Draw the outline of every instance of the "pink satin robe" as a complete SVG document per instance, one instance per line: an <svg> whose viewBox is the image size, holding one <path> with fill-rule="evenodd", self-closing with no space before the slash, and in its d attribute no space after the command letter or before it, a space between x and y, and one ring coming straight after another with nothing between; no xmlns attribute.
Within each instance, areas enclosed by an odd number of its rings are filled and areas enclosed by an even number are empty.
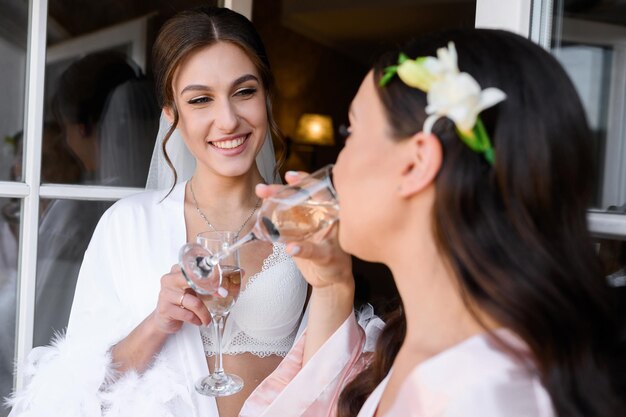
<svg viewBox="0 0 626 417"><path fill-rule="evenodd" d="M477 335L462 342L416 366L405 380L391 409L383 417L409 416L414 417L555 417L552 404L535 371L497 348L486 335ZM239 417L330 417L336 415L336 403L342 388L367 365L362 352L365 341L365 333L351 315L303 368L302 361L306 331L300 338L280 365L251 395L242 409ZM358 417L374 417L388 378L389 374L373 392L360 410ZM509 342L519 345L519 339L507 330L499 330L498 335Z"/></svg>

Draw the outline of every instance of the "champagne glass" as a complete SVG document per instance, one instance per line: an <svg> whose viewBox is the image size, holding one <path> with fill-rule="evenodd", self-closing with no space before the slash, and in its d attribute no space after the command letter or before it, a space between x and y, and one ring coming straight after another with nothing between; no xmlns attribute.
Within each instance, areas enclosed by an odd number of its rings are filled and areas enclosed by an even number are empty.
<svg viewBox="0 0 626 417"><path fill-rule="evenodd" d="M232 244L225 245L218 251L210 254L205 250L192 244L185 245L181 251L181 265L185 274L192 276L198 281L203 281L208 288L216 283L211 278L213 269L219 262L221 257L228 256L230 251L235 251L243 245L254 240L263 240L273 242L284 242L304 240L329 228L333 223L339 219L339 207L336 192L332 183L332 165L328 165L301 179L297 184L284 186L272 197L265 199L257 214L255 224L251 231Z"/></svg>
<svg viewBox="0 0 626 417"><path fill-rule="evenodd" d="M195 291L199 298L206 306L211 316L214 333L214 340L216 347L215 367L212 373L196 382L195 387L200 394L211 396L226 396L234 394L240 391L244 385L242 379L236 375L224 373L222 362L222 339L224 327L224 323L227 318L239 295L243 273L239 263L239 251L235 250L220 259L213 269L210 278L196 282L192 282L192 288L200 288L202 292ZM234 244L237 234L231 231L211 231L201 233L197 236L196 243L209 253L217 253L226 245Z"/></svg>

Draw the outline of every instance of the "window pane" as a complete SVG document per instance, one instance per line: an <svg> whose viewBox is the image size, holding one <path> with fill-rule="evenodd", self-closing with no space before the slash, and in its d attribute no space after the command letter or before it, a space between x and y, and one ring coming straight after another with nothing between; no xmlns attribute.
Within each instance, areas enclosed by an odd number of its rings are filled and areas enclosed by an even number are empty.
<svg viewBox="0 0 626 417"><path fill-rule="evenodd" d="M0 79L0 90L3 94L0 98L0 181L12 180L16 177L13 168L15 151L14 136L22 131L23 127L24 93L26 61L28 10L28 2L12 0L0 0L0 66L2 75ZM17 176L21 176L21 159L19 164L15 164L20 171Z"/></svg>
<svg viewBox="0 0 626 417"><path fill-rule="evenodd" d="M0 308L0 365L0 397L4 398L10 393L13 385L13 373L15 338L16 310L17 278L18 247L20 215L20 200L16 199L0 198ZM5 416L9 413L0 402L0 416Z"/></svg>
<svg viewBox="0 0 626 417"><path fill-rule="evenodd" d="M154 38L163 21L178 11L201 4L210 4L215 2L184 0L169 2L160 10L157 3L116 0L103 2L77 2L73 0L49 0L48 37L44 106L44 134L42 162L42 183L70 183L144 187L158 126L160 112L149 75L149 59Z"/></svg>
<svg viewBox="0 0 626 417"><path fill-rule="evenodd" d="M603 239L597 239L596 243L599 250L599 254L602 261L609 284L614 287L626 287L626 244L623 240Z"/></svg>
<svg viewBox="0 0 626 417"><path fill-rule="evenodd" d="M602 0L591 2L555 2L553 19L552 52L563 65L573 81L582 100L595 141L594 155L597 160L595 176L599 180L592 207L604 211L617 212L622 213L626 207L626 126L624 121L626 114L626 8L624 4L610 0Z"/></svg>
<svg viewBox="0 0 626 417"><path fill-rule="evenodd" d="M37 267L34 336L34 346L47 345L55 332L62 331L67 324L77 277L84 254L96 225L102 214L113 203L107 202L64 200L42 200L42 215L40 220Z"/></svg>
<svg viewBox="0 0 626 417"><path fill-rule="evenodd" d="M621 318L621 322L626 332L626 241L622 240L604 239L596 239L596 246L604 267L604 271L610 286L617 292L619 299L618 307L619 309L618 313Z"/></svg>
<svg viewBox="0 0 626 417"><path fill-rule="evenodd" d="M78 59L67 59L60 62L48 63L46 73L46 106L44 114L44 133L42 149L42 183L64 183L132 186L144 187L158 126L159 111L151 83L141 75L140 69L124 51L113 47L107 50L88 54Z"/></svg>

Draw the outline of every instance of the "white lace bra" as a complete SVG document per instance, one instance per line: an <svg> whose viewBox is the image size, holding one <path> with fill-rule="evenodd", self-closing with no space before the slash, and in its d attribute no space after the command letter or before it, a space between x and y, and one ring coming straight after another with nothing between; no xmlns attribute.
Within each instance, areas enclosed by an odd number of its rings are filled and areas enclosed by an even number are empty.
<svg viewBox="0 0 626 417"><path fill-rule="evenodd" d="M284 244L275 243L271 254L264 260L261 271L251 277L242 291L225 324L222 346L224 354L238 354L248 352L260 357L275 355L285 356L293 344L303 310L306 297L307 285L300 272L293 261L286 253ZM200 330L205 352L208 356L215 355L214 335L212 326Z"/></svg>

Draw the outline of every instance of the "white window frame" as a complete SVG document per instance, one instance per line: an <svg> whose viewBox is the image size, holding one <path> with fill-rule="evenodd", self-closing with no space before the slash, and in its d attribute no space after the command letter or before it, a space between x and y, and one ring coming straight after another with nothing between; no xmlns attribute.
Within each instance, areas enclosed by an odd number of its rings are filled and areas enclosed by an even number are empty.
<svg viewBox="0 0 626 417"><path fill-rule="evenodd" d="M626 28L607 24L568 18L562 19L565 23L560 40L565 41L578 42L588 45L595 45L601 47L611 47L613 54L610 81L612 87L609 91L608 107L610 111L607 120L607 132L605 156L603 170L603 187L600 206L605 208L616 201L626 202L626 144L624 140L626 134ZM554 53L558 55L558 49Z"/></svg>
<svg viewBox="0 0 626 417"><path fill-rule="evenodd" d="M29 15L25 86L24 137L23 156L23 182L15 184L19 189L19 195L6 195L7 188L0 184L0 196L23 197L21 210L20 237L18 256L17 289L16 300L17 311L16 336L16 363L23 363L33 344L33 330L38 229L39 193L42 140L43 106L47 19L47 0L29 0ZM15 382L16 387L22 387L24 376L22 372L17 372Z"/></svg>
<svg viewBox="0 0 626 417"><path fill-rule="evenodd" d="M76 57L101 50L108 49L117 46L130 45L130 57L145 73L146 67L147 35L148 25L148 20L156 13L152 13L147 15L93 32L79 37L72 38L66 41L58 43L48 48L47 52L46 63L48 64Z"/></svg>
<svg viewBox="0 0 626 417"><path fill-rule="evenodd" d="M23 160L23 180L19 182L0 181L0 198L22 198L18 261L16 307L15 357L18 364L23 364L33 345L35 294L39 214L39 199L71 199L85 201L113 201L144 190L139 188L48 184L40 185L41 175L40 169L41 165L45 64L116 45L131 44L131 57L144 71L146 63L146 31L149 15L76 39L61 43L46 49L46 37L48 21L48 0L29 0L28 43L27 41L23 131L24 135ZM222 6L231 8L251 19L253 0L225 0ZM19 367L13 385L18 389L24 386L24 372Z"/></svg>

